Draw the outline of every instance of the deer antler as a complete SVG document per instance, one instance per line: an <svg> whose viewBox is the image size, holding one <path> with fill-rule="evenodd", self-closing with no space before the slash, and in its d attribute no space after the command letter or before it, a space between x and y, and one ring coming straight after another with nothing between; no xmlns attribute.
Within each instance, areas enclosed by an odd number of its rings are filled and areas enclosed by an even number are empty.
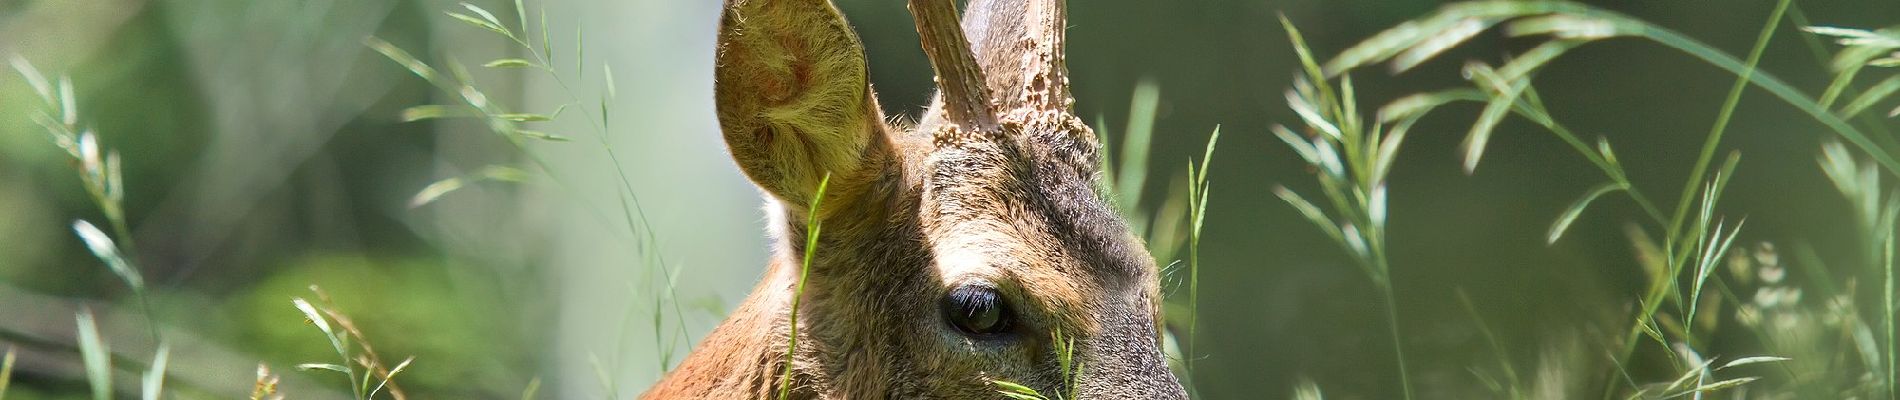
<svg viewBox="0 0 1900 400"><path fill-rule="evenodd" d="M960 24L953 0L909 0L908 7L913 16L925 52L935 71L949 120L965 128L981 132L994 132L997 128L997 118L991 106L992 99L986 87L983 70L976 61Z"/></svg>
<svg viewBox="0 0 1900 400"><path fill-rule="evenodd" d="M1073 100L1069 92L1069 86L1065 56L1067 7L1066 0L1045 0L1032 2L1032 10L1030 14L1037 18L1030 27L1030 37L1037 49L1036 54L1040 62L1032 63L1030 73L1042 79L1044 93L1040 94L1038 106L1048 109L1069 111L1070 104Z"/></svg>

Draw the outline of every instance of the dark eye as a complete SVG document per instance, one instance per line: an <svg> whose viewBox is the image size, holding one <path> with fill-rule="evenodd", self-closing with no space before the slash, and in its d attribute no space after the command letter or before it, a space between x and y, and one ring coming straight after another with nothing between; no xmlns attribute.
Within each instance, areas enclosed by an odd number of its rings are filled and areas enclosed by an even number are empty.
<svg viewBox="0 0 1900 400"><path fill-rule="evenodd" d="M952 290L943 301L943 310L949 322L959 330L968 335L975 336L992 336L1006 333L1013 327L1015 317L1002 296L995 288L979 285L966 285Z"/></svg>

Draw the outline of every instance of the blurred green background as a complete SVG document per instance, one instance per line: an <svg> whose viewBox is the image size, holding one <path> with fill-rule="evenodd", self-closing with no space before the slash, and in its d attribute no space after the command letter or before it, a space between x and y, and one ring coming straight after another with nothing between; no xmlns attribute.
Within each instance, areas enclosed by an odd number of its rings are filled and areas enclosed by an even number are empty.
<svg viewBox="0 0 1900 400"><path fill-rule="evenodd" d="M299 362L333 362L327 344L289 303L317 283L363 328L386 358L417 357L402 382L423 398L514 398L538 376L544 398L588 398L634 395L659 376L666 353L677 359L753 286L767 254L761 199L725 155L713 116L711 66L719 1L529 1L535 15L544 7L563 81L530 71L477 69L473 75L492 100L523 111L548 112L569 101L593 106L612 79L610 142L655 231L657 251L646 251L618 222L620 176L580 113L534 127L579 140L528 145L553 178L479 124L457 120L402 122L404 107L453 100L362 44L372 34L429 60L470 64L522 54L502 39L442 15L461 8L449 1L0 0L0 56L19 55L47 73L71 76L83 122L124 157L127 214L158 317L174 345L173 368L186 396L233 397L248 392L258 360L282 373L296 398L346 398L339 378L291 368ZM1324 58L1385 28L1436 9L1436 1L1340 1L1089 0L1070 2L1069 59L1078 112L1118 144L1137 83L1150 81L1161 90L1146 203L1159 203L1216 126L1222 129L1204 242L1198 392L1205 398L1280 398L1306 376L1337 398L1396 399L1398 392L1378 292L1339 250L1269 191L1277 183L1308 192L1315 187L1305 165L1267 132L1270 125L1296 122L1283 97L1297 64L1276 17L1285 13ZM1409 357L1422 398L1488 398L1472 367L1496 358L1457 295L1462 290L1518 366L1574 371L1567 383L1589 394L1607 373L1607 340L1622 333L1644 280L1621 228L1641 212L1626 201L1601 201L1556 245L1544 245L1549 221L1602 176L1561 142L1524 121L1507 119L1475 175L1460 171L1456 148L1478 107L1462 104L1422 122L1392 177L1390 251ZM39 110L31 88L12 72L0 75L0 345L19 346L21 365L8 398L79 398L84 392L70 315L80 306L98 311L112 349L131 359L148 358L153 346L130 292L70 232L73 219L99 219L69 159L29 117ZM1611 139L1638 185L1674 194L1735 77L1647 42L1613 40L1575 50L1542 72L1537 84L1557 116L1585 136ZM1853 215L1815 165L1819 144L1831 137L1807 117L1753 89L1743 99L1724 146L1745 155L1722 212L1749 218L1740 242L1812 247L1838 269L1859 271ZM926 104L933 80L901 0L837 0L867 46L872 80L888 113L913 115ZM1746 53L1773 2L1591 1L1682 32L1737 55ZM1412 72L1356 74L1362 103L1380 104L1405 94L1467 85L1457 71L1465 58L1492 61L1538 42L1489 32ZM1832 75L1794 23L1784 23L1762 61L1763 69L1816 94ZM1900 1L1862 0L1796 3L1815 24L1870 28L1900 23ZM537 171L526 183L478 183L413 209L409 198L426 185L499 163ZM657 255L676 273L676 288L642 260ZM512 3L479 1L509 22Z"/></svg>

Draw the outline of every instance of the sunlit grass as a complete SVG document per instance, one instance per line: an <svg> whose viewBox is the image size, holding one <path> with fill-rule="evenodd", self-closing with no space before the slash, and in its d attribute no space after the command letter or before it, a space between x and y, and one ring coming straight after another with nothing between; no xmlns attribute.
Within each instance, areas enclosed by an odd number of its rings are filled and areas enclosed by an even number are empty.
<svg viewBox="0 0 1900 400"><path fill-rule="evenodd" d="M1028 386L1004 380L991 379L990 383L996 387L997 393L1008 399L1019 400L1079 400L1078 392L1083 363L1074 358L1075 342L1072 336L1065 335L1059 327L1051 331L1052 349L1056 357L1058 370L1063 375L1056 392L1052 397Z"/></svg>
<svg viewBox="0 0 1900 400"><path fill-rule="evenodd" d="M1408 131L1423 113L1411 115L1389 127L1382 121L1368 123L1362 119L1351 77L1341 75L1336 88L1320 67L1294 24L1282 17L1281 21L1302 63L1304 73L1286 94L1289 105L1302 120L1306 133L1296 133L1283 126L1275 125L1272 132L1314 169L1330 212L1290 189L1278 185L1273 193L1293 207L1348 253L1372 281L1383 299L1389 336L1397 363L1398 379L1405 399L1415 398L1404 346L1387 252L1386 232L1388 191L1387 179Z"/></svg>
<svg viewBox="0 0 1900 400"><path fill-rule="evenodd" d="M1200 349L1196 345L1198 328L1202 320L1199 314L1199 302L1201 265L1199 256L1202 228L1204 224L1210 189L1207 173L1220 136L1220 129L1216 127L1207 142L1204 153L1198 166L1191 160L1187 163L1188 187L1187 199L1188 203L1187 253L1189 281L1188 286L1188 297L1189 317L1187 333L1187 345L1184 351L1184 375L1188 376L1191 385L1194 374L1194 362ZM1190 385L1190 393L1197 392Z"/></svg>
<svg viewBox="0 0 1900 400"><path fill-rule="evenodd" d="M9 346L3 357L0 357L0 399L4 399L11 381L16 361L16 353L17 349L13 346Z"/></svg>
<svg viewBox="0 0 1900 400"><path fill-rule="evenodd" d="M72 230L92 254L133 291L152 341L157 349L141 381L142 399L157 400L162 396L170 348L162 335L143 276L137 265L134 243L124 213L124 184L121 159L117 151L104 148L95 132L82 124L72 80L62 74L55 84L27 61L16 56L10 60L13 68L32 87L42 102L34 119L57 145L71 157L90 199L107 220L113 233L109 234L83 218L72 222ZM111 373L114 367L108 343L100 334L92 312L82 308L76 316L77 342L92 395L96 400L113 398ZM0 370L0 398L4 397L10 382L16 357L14 348L9 347Z"/></svg>
<svg viewBox="0 0 1900 400"><path fill-rule="evenodd" d="M599 63L603 87L591 98L585 98L569 81L584 78L589 67L584 49L586 40L579 29L575 29L571 59L558 59L545 9L539 10L539 24L530 25L529 11L521 0L513 1L513 27L485 8L464 2L459 4L460 10L444 12L447 16L470 27L490 32L509 42L527 57L500 57L481 64L485 68L500 70L535 70L558 85L570 99L545 113L517 112L491 101L463 65L451 60L443 63L451 73L445 77L439 68L387 42L373 37L365 39L365 44L457 100L459 104L412 106L402 113L405 121L445 118L475 118L483 121L490 131L506 140L539 171L573 197L582 198L588 212L595 214L600 221L620 221L626 238L641 255L641 263L660 275L648 283L662 284L650 311L659 370L668 371L677 357L675 350L687 337L684 312L676 290L677 274L657 246L659 233L653 228L634 185L608 136L614 133L611 103L618 97L612 65ZM618 216L579 195L578 185L568 182L528 145L535 143L570 142L569 136L530 129L525 125L559 120L570 109L578 113L593 131L591 135L610 163L617 180ZM442 179L424 188L411 199L411 207L423 206L467 185L483 181L526 182L530 176L523 168L507 165L489 165L466 175ZM603 387L608 393L620 393L620 379L613 379L625 365L625 340L617 340L611 361L602 362L597 354L589 354ZM619 324L623 339L634 324L632 298ZM572 65L571 74L557 66L557 60Z"/></svg>
<svg viewBox="0 0 1900 400"><path fill-rule="evenodd" d="M1334 188L1362 175L1383 179L1380 159L1399 146L1375 146L1353 134L1360 130L1351 95L1351 71L1362 66L1389 61L1394 72L1410 69L1496 25L1512 36L1542 36L1550 39L1496 67L1478 62L1467 63L1463 73L1476 87L1431 92L1398 99L1381 108L1370 132L1378 133L1382 123L1393 123L1392 136L1402 137L1405 128L1438 106L1462 101L1485 104L1461 145L1465 172L1474 172L1499 121L1515 114L1548 130L1599 169L1609 181L1592 188L1554 219L1546 238L1554 244L1592 203L1617 193L1637 204L1648 224L1631 237L1646 256L1649 282L1627 335L1617 340L1621 353L1612 353L1612 369L1601 396L1614 399L1625 384L1635 398L1696 397L1756 381L1756 375L1716 380L1717 372L1742 365L1789 361L1779 356L1740 357L1714 368L1717 359L1705 358L1716 316L1701 316L1703 305L1720 299L1709 291L1735 297L1717 274L1744 223L1718 217L1717 205L1741 157L1733 153L1717 168L1714 157L1745 88L1753 84L1805 113L1873 158L1863 174L1877 178L1876 165L1898 172L1886 136L1870 136L1845 121L1889 94L1883 81L1838 112L1827 109L1834 96L1843 92L1856 67L1835 66L1840 73L1822 102L1809 98L1755 66L1792 2L1778 2L1745 61L1664 28L1590 6L1566 2L1476 2L1448 5L1438 12L1382 32L1317 67L1295 31L1288 29L1307 69L1288 96L1290 105L1307 125L1307 137L1285 130L1275 132L1316 168L1342 223L1292 192L1281 190L1281 196L1359 259L1366 259L1378 242L1367 240L1358 218L1383 214L1385 195L1368 186L1349 193ZM1642 189L1634 185L1606 139L1592 144L1558 121L1532 84L1536 71L1575 47L1615 37L1639 37L1676 49L1737 75L1684 183L1675 208L1663 209ZM1639 384L1630 377L1626 365L1644 337L1654 340L1659 354L1675 362L1682 374L1663 384ZM1857 49L1843 54L1850 63L1864 63L1900 45L1874 32L1808 28L1815 32L1843 37L1848 46L1871 46L1880 50ZM1878 241L1892 236L1890 226L1865 228L1870 250L1879 248ZM1877 225L1882 215L1872 210L1872 201L1863 201L1862 222ZM1889 363L1886 387L1893 387L1892 345L1884 356ZM1891 263L1882 261L1878 270L1891 288ZM1339 79L1339 97L1328 86L1308 82ZM1870 253L1869 260L1891 260L1891 251ZM1892 305L1888 306L1881 325L1892 327ZM1846 148L1835 146L1831 158L1845 159ZM1377 284L1385 270L1369 268ZM1661 241L1650 241L1648 232L1661 233ZM1515 397L1525 394L1513 385L1508 391ZM1400 379L1406 379L1402 353Z"/></svg>
<svg viewBox="0 0 1900 400"><path fill-rule="evenodd" d="M1166 194L1156 205L1145 200L1146 182L1149 174L1153 139L1162 89L1152 81L1143 80L1137 83L1130 98L1129 113L1119 145L1104 140L1103 154L1119 154L1118 158L1102 157L1103 169L1111 174L1100 180L1104 196L1112 199L1134 233L1141 236L1159 268L1162 296L1172 298L1176 289L1186 288L1186 301L1170 301L1164 304L1162 344L1177 377L1191 394L1198 394L1191 363L1197 358L1194 346L1199 308L1199 240L1206 207L1207 178L1211 157L1218 141L1219 127L1214 128L1198 166L1193 159L1187 160L1185 172L1174 176ZM1108 124L1098 119L1093 129L1101 138L1110 136ZM1187 259L1180 258L1185 250Z"/></svg>
<svg viewBox="0 0 1900 400"><path fill-rule="evenodd" d="M807 212L806 231L806 239L797 282L794 290L788 318L789 334L778 398L782 400L789 398L792 388L792 381L798 345L799 312L806 284L811 268L812 261L816 253L822 226L820 218L822 206L831 176L828 172L821 181L812 198L812 202Z"/></svg>
<svg viewBox="0 0 1900 400"><path fill-rule="evenodd" d="M359 400L373 399L377 394L386 390L395 399L405 399L402 389L394 383L394 378L409 367L416 358L410 357L392 367L385 364L371 345L368 338L349 317L331 305L327 294L313 285L310 289L319 301L315 304L303 298L293 298L292 303L317 330L324 334L339 358L336 363L306 363L296 366L301 370L331 371L344 375L355 398Z"/></svg>

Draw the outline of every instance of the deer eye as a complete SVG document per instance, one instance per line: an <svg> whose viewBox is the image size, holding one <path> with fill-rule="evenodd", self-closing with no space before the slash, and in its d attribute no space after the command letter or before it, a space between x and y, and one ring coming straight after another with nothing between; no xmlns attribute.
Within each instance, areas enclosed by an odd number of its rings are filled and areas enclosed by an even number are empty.
<svg viewBox="0 0 1900 400"><path fill-rule="evenodd" d="M1015 323L1015 316L1006 303L1002 294L992 287L980 285L965 285L952 290L943 300L943 311L950 323L966 335L981 337L995 336L1009 332Z"/></svg>

